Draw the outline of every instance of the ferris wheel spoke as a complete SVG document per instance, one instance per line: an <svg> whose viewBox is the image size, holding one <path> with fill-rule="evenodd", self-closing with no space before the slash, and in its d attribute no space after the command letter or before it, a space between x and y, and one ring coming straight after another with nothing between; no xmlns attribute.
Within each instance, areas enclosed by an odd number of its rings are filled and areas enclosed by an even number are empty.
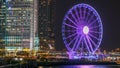
<svg viewBox="0 0 120 68"><path fill-rule="evenodd" d="M96 47L97 44L91 39L92 38L88 36L88 37L95 47Z"/></svg>
<svg viewBox="0 0 120 68"><path fill-rule="evenodd" d="M78 18L83 19L82 17L82 14L81 7L79 11L80 17Z"/></svg>
<svg viewBox="0 0 120 68"><path fill-rule="evenodd" d="M77 24L71 19L67 16L66 18L72 23L77 26Z"/></svg>
<svg viewBox="0 0 120 68"><path fill-rule="evenodd" d="M91 53L91 52L88 45L86 40L84 36L84 41L86 46L89 53Z"/></svg>
<svg viewBox="0 0 120 68"><path fill-rule="evenodd" d="M90 11L87 12L89 13L87 13L85 21L87 22L89 18L90 14Z"/></svg>
<svg viewBox="0 0 120 68"><path fill-rule="evenodd" d="M76 49L77 51L78 47L80 47L80 43L83 37L84 36L80 36L79 39L79 40L75 49Z"/></svg>
<svg viewBox="0 0 120 68"><path fill-rule="evenodd" d="M67 49L70 51L71 49L69 46L69 44L66 44Z"/></svg>
<svg viewBox="0 0 120 68"><path fill-rule="evenodd" d="M86 9L87 8L84 8L83 13L83 18L85 21Z"/></svg>
<svg viewBox="0 0 120 68"><path fill-rule="evenodd" d="M89 19L88 18L87 22L90 23L94 16L95 15L91 15Z"/></svg>
<svg viewBox="0 0 120 68"><path fill-rule="evenodd" d="M78 20L78 22L80 22L77 10L77 8L74 10Z"/></svg>
<svg viewBox="0 0 120 68"><path fill-rule="evenodd" d="M71 51L71 48L69 47L66 48L70 51Z"/></svg>
<svg viewBox="0 0 120 68"><path fill-rule="evenodd" d="M97 19L96 19L90 23L89 26L90 26L98 21L97 20Z"/></svg>
<svg viewBox="0 0 120 68"><path fill-rule="evenodd" d="M63 32L75 32L77 30L66 30Z"/></svg>
<svg viewBox="0 0 120 68"><path fill-rule="evenodd" d="M72 50L73 52L79 40L77 39L79 39L78 35L77 37L74 44L72 48Z"/></svg>
<svg viewBox="0 0 120 68"><path fill-rule="evenodd" d="M75 15L71 14L76 23L80 22L76 19Z"/></svg>
<svg viewBox="0 0 120 68"><path fill-rule="evenodd" d="M93 48L91 43L87 35L86 36L88 43L90 46L89 46L91 51L93 52Z"/></svg>
<svg viewBox="0 0 120 68"><path fill-rule="evenodd" d="M101 27L98 25L99 26L93 26L89 28L92 29L93 29Z"/></svg>
<svg viewBox="0 0 120 68"><path fill-rule="evenodd" d="M90 30L92 31L89 32L100 34L102 32L94 31Z"/></svg>
<svg viewBox="0 0 120 68"><path fill-rule="evenodd" d="M63 23L64 25L77 29L75 26L65 23Z"/></svg>
<svg viewBox="0 0 120 68"><path fill-rule="evenodd" d="M70 38L76 35L78 33L74 33L70 35L65 38L66 39Z"/></svg>
<svg viewBox="0 0 120 68"><path fill-rule="evenodd" d="M77 37L77 36L73 38L67 45L67 47L69 47Z"/></svg>
<svg viewBox="0 0 120 68"><path fill-rule="evenodd" d="M96 39L97 40L99 40L97 37L91 34L88 35Z"/></svg>
<svg viewBox="0 0 120 68"><path fill-rule="evenodd" d="M82 39L81 46L81 52L80 50L81 54L82 56L83 51L84 53L83 48L83 41Z"/></svg>

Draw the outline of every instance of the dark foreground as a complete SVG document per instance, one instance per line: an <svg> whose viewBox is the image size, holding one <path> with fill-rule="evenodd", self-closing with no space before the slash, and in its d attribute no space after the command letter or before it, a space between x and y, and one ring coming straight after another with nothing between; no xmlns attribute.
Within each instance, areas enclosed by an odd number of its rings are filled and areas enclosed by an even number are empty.
<svg viewBox="0 0 120 68"><path fill-rule="evenodd" d="M58 66L40 66L37 68L120 68L120 66L118 65L62 65Z"/></svg>
<svg viewBox="0 0 120 68"><path fill-rule="evenodd" d="M1 65L0 68L2 67L3 68L39 68L39 66L49 66L47 67L52 66L62 66L75 65L117 65L117 63L113 62L101 62L99 61L100 62L96 61L92 62L94 61L88 61L90 62L86 61L81 60L83 61L79 60L72 60L58 61L60 62L56 61L52 62L54 61L44 61L44 62L33 60L26 60L26 61L18 63L19 62L15 63L15 61L13 65L13 63L6 65Z"/></svg>
<svg viewBox="0 0 120 68"><path fill-rule="evenodd" d="M42 62L38 63L38 66L53 66L57 65L55 66L60 65L118 65L116 63L112 62L87 62L75 61L68 61L70 62L66 61L68 62Z"/></svg>

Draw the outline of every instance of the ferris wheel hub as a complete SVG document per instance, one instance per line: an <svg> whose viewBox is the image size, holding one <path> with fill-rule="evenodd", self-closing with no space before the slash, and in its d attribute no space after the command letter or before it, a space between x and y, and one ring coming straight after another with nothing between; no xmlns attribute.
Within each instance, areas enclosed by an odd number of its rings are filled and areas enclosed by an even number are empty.
<svg viewBox="0 0 120 68"><path fill-rule="evenodd" d="M88 26L84 26L83 28L83 32L84 34L88 34L89 32L89 27Z"/></svg>

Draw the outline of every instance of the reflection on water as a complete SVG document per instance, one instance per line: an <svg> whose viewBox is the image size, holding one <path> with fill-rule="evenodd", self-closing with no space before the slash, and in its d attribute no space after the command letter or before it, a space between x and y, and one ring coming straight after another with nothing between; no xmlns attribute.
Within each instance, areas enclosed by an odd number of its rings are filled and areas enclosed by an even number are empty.
<svg viewBox="0 0 120 68"><path fill-rule="evenodd" d="M120 68L120 65L64 65L62 66L40 66L37 68Z"/></svg>
<svg viewBox="0 0 120 68"><path fill-rule="evenodd" d="M102 68L107 68L105 66L101 66L97 67L98 66L92 65L77 65L73 66L64 66L64 68L100 68L98 67Z"/></svg>
<svg viewBox="0 0 120 68"><path fill-rule="evenodd" d="M63 66L63 68L108 68L106 66L102 66L94 65L76 65L74 66Z"/></svg>
<svg viewBox="0 0 120 68"><path fill-rule="evenodd" d="M77 68L94 68L94 65L89 65L91 66L85 65L81 66L74 66ZM67 68L69 68L68 66Z"/></svg>

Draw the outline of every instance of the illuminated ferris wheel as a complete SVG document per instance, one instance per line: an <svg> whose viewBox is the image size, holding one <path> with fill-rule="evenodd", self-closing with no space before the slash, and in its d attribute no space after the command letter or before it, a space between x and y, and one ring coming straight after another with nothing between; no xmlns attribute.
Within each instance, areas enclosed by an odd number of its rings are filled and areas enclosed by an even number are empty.
<svg viewBox="0 0 120 68"><path fill-rule="evenodd" d="M81 3L83 4L78 4L72 7L67 13L64 18L62 25L62 35L64 43L65 44L67 49L68 49L68 51L72 53L73 52L79 53L79 55L90 54L94 54L97 49L99 48L102 38L103 32L103 28L100 16L99 15L95 9L89 5L87 4L85 4Z"/></svg>

